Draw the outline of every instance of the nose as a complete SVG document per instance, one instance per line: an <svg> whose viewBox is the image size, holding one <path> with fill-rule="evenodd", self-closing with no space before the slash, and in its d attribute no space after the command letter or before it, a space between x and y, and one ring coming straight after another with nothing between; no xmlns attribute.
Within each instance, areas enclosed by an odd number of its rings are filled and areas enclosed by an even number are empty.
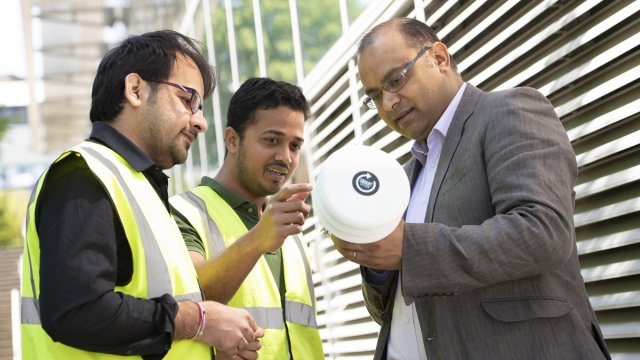
<svg viewBox="0 0 640 360"><path fill-rule="evenodd" d="M382 99L382 106L385 111L392 111L399 102L400 98L396 93L393 93L383 90L381 95Z"/></svg>
<svg viewBox="0 0 640 360"><path fill-rule="evenodd" d="M196 129L198 133L202 133L206 131L208 128L208 124L205 117L204 118L204 113L201 109L194 114L193 113L190 119L191 126Z"/></svg>
<svg viewBox="0 0 640 360"><path fill-rule="evenodd" d="M275 159L279 161L282 161L288 164L292 162L291 152L288 144L283 144L279 149L276 154Z"/></svg>

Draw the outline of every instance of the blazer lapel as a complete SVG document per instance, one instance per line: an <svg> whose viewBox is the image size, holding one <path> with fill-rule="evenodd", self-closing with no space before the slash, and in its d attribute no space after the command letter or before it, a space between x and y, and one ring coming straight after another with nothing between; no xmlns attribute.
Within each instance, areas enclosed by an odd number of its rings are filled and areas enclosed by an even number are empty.
<svg viewBox="0 0 640 360"><path fill-rule="evenodd" d="M470 118L481 95L483 92L467 82L467 85L457 109L455 113L447 133L435 174L425 219L425 222L433 222L433 211L442 183L451 163L453 157L461 140L465 123Z"/></svg>

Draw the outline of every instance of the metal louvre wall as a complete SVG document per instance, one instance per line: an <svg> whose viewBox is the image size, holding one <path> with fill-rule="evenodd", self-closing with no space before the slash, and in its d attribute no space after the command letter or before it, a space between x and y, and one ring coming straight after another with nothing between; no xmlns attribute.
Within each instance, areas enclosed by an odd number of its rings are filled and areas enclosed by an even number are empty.
<svg viewBox="0 0 640 360"><path fill-rule="evenodd" d="M640 359L640 34L640 1L434 1L406 0L402 1L379 1L370 6L306 78L303 87L312 104L313 119L308 125L308 153L310 178L315 178L324 160L334 150L349 143L361 143L383 149L403 163L409 158L410 143L387 128L374 111L368 111L359 105L364 96L355 61L355 48L360 37L375 24L395 16L409 16L424 20L435 29L450 49L464 79L486 91L525 86L536 87L551 100L567 131L575 150L579 167L579 177L575 188L576 198L575 223L583 277L608 345L614 359ZM314 279L319 310L319 322L327 356L331 359L371 359L379 327L369 319L360 290L360 275L357 267L340 256L318 226L316 218L312 216L307 222L306 237L313 247L318 271Z"/></svg>

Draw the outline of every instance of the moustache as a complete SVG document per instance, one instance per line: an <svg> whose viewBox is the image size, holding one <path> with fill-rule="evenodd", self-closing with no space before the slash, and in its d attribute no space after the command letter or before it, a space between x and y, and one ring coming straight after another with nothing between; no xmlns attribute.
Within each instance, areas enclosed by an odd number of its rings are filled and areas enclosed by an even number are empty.
<svg viewBox="0 0 640 360"><path fill-rule="evenodd" d="M268 169L272 169L282 173L287 174L289 173L289 167L285 162L279 161L275 161L268 164L267 164L266 168Z"/></svg>

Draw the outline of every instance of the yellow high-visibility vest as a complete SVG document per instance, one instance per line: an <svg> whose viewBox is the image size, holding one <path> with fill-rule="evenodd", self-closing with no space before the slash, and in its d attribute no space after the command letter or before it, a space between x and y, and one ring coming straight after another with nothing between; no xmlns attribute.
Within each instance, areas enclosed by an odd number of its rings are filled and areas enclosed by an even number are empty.
<svg viewBox="0 0 640 360"><path fill-rule="evenodd" d="M284 241L282 252L285 289L284 320L279 290L265 259L262 256L229 302L230 306L246 309L254 318L259 326L265 330L265 336L261 339L262 347L259 351L259 359L270 359L279 360L288 358L287 333L288 329L292 357L297 360L324 359L322 344L316 321L316 313L314 289L306 248L299 236L293 236ZM205 251L205 258L208 259L219 254L248 231L238 215L219 194L207 186L198 186L190 191L174 196L170 199L172 206L190 222L202 240Z"/></svg>
<svg viewBox="0 0 640 360"><path fill-rule="evenodd" d="M173 295L178 301L190 299L200 301L202 297L195 272L178 228L155 191L143 174L135 170L118 154L105 146L96 143L85 141L60 156L55 163L68 156L78 156L83 158L107 191L121 221L132 253L133 273L131 281L126 286L115 286L114 291L145 299L155 298L167 293ZM87 351L68 346L52 340L42 327L39 309L40 277L40 259L39 236L36 229L35 218L37 200L47 175L45 170L32 194L28 208L26 237L23 255L23 267L21 287L21 316L22 358L26 360L35 359L114 359L126 358L122 356ZM211 359L211 347L194 340L180 340L174 341L165 359Z"/></svg>

